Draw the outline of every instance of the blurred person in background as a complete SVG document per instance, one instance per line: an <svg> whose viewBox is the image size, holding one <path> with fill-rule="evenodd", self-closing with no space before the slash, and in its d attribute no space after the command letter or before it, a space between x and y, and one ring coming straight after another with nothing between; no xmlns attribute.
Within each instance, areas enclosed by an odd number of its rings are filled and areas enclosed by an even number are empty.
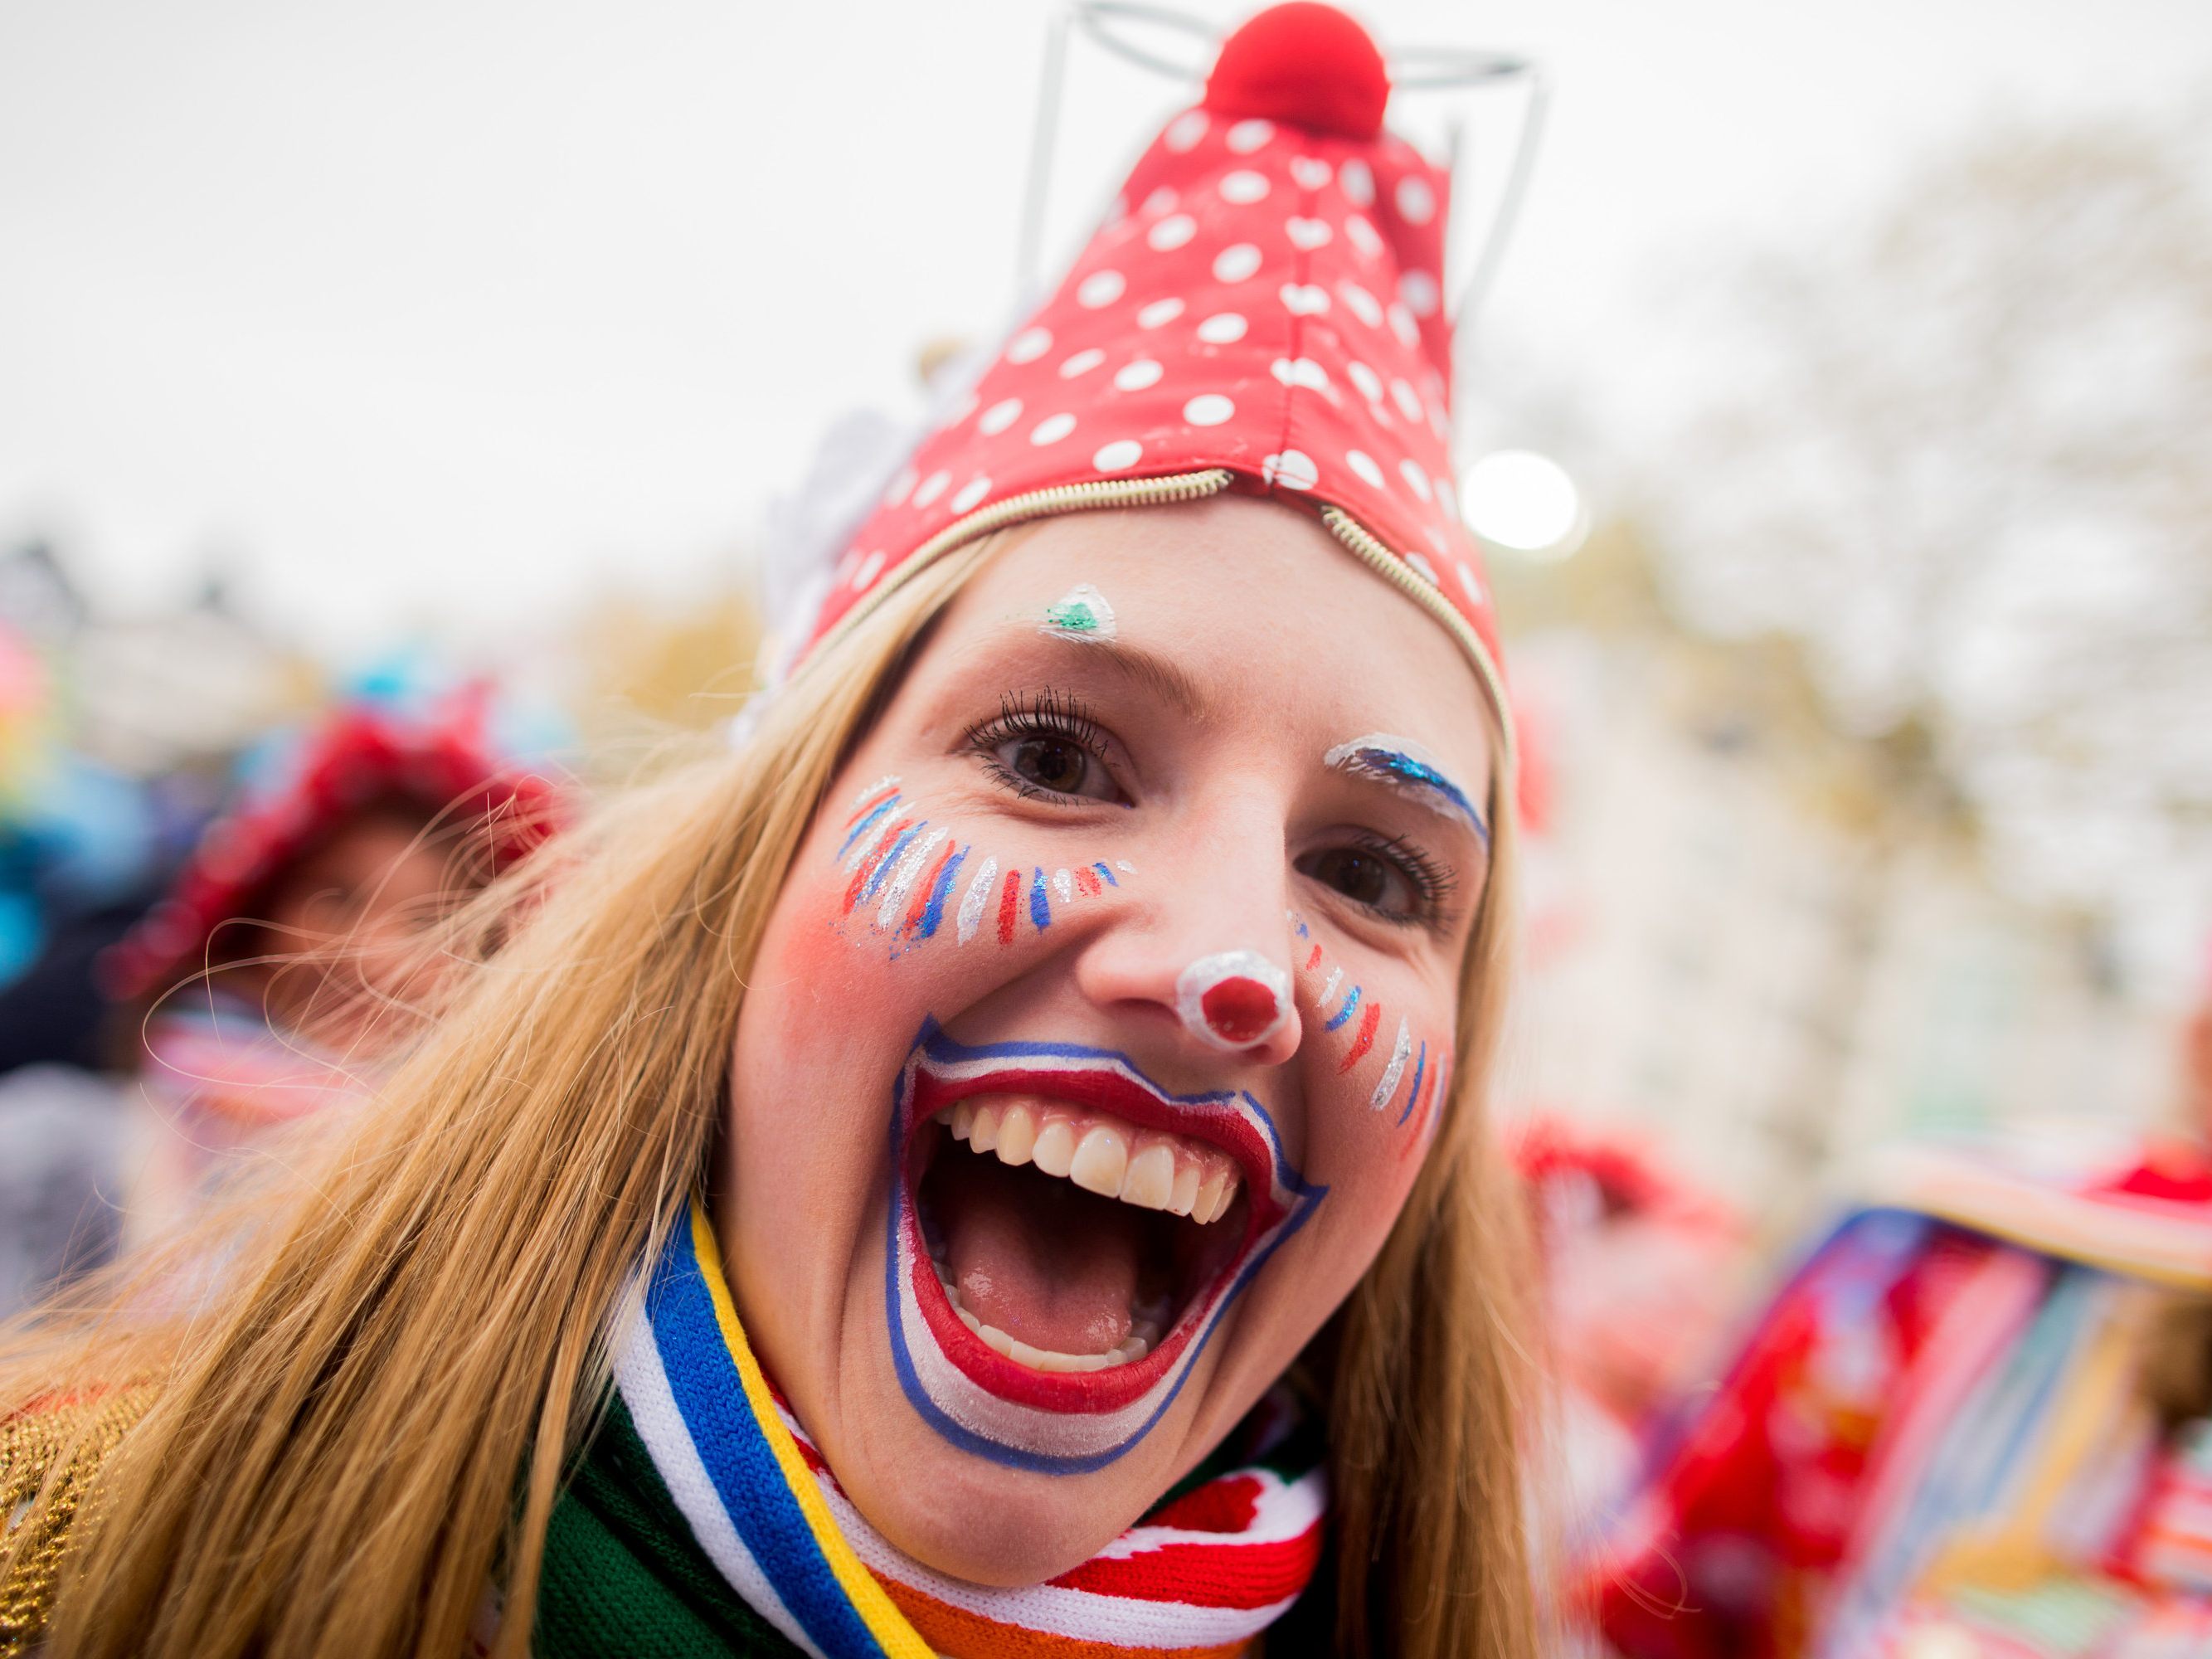
<svg viewBox="0 0 2212 1659"><path fill-rule="evenodd" d="M1519 1659L1540 1645L1521 1429L1533 1407L1516 1196L1500 1179L1484 1097L1509 962L1515 858L1512 733L1477 550L1450 502L1442 252L1449 175L1382 127L1389 76L1373 41L1339 12L1301 3L1264 12L1224 46L1201 103L1168 124L1072 271L879 483L794 619L790 672L741 736L565 832L441 931L440 1018L414 1024L369 1113L334 1113L196 1237L233 1243L234 1271L191 1310L52 1310L13 1333L0 1364L2 1498L20 1504L0 1606L48 1654L608 1654L1047 1655L1303 1653Z"/></svg>
<svg viewBox="0 0 2212 1659"><path fill-rule="evenodd" d="M1722 1383L1660 1445L1589 1579L1605 1634L1627 1659L1717 1659L1718 1655L1831 1659L2172 1659L2212 1652L2212 992L2210 977L2180 1041L2184 1132L2099 1160L2071 1139L1898 1149L1877 1162L1865 1204L1812 1249L1759 1319Z"/></svg>
<svg viewBox="0 0 2212 1659"><path fill-rule="evenodd" d="M101 1261L118 1242L159 1237L189 1222L221 1167L294 1119L354 1099L374 1084L374 1056L355 1049L382 1010L416 994L422 932L542 836L558 806L550 786L497 750L487 726L488 695L474 686L428 702L352 696L309 729L263 746L231 808L210 823L162 896L99 962L114 1072L46 1065L15 1073L0 1090L0 1133L17 1153L0 1181L0 1255L10 1267L0 1308L23 1306L53 1280Z"/></svg>
<svg viewBox="0 0 2212 1659"><path fill-rule="evenodd" d="M378 1061L367 1040L425 991L424 933L551 831L561 805L553 786L500 750L493 738L489 689L475 684L434 697L351 697L262 762L232 809L210 823L164 896L102 961L102 976L118 1008L121 1041L135 1062L142 1136L123 1198L126 1239L158 1237L189 1220L217 1168L286 1123L358 1098L373 1088Z"/></svg>

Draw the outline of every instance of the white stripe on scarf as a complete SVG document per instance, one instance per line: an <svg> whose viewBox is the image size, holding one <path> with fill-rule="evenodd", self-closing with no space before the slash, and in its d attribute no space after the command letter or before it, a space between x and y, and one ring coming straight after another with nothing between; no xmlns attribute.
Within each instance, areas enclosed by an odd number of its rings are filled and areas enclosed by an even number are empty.
<svg viewBox="0 0 2212 1659"><path fill-rule="evenodd" d="M1130 1599L1047 1583L1016 1588L983 1586L947 1577L908 1557L876 1533L826 1470L826 1462L816 1478L848 1542L870 1571L953 1607L1000 1625L1074 1639L1164 1649L1224 1645L1256 1636L1287 1612L1297 1597L1254 1608L1203 1607L1168 1601ZM1231 1540L1220 1534L1141 1526L1128 1529L1100 1550L1094 1559L1135 1558L1170 1542L1191 1542L1224 1552L1243 1544L1270 1544L1295 1539L1322 1521L1326 1476L1319 1468L1288 1484L1265 1469L1238 1470L1261 1483L1253 1524ZM818 1458L820 1455L788 1408L779 1401L779 1414L802 1445Z"/></svg>
<svg viewBox="0 0 2212 1659"><path fill-rule="evenodd" d="M634 1424L660 1476L703 1549L743 1599L812 1659L826 1659L785 1604L747 1547L722 1504L674 1399L648 1319L641 1308L629 1315L614 1354L614 1377Z"/></svg>

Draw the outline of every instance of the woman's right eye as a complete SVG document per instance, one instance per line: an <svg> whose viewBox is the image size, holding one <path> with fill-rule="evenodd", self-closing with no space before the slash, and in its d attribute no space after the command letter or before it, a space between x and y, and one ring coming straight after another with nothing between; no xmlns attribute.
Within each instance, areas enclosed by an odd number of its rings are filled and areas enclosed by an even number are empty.
<svg viewBox="0 0 2212 1659"><path fill-rule="evenodd" d="M1073 738L1056 733L1042 732L1008 738L991 751L1001 769L1013 779L1045 792L1066 796L1112 800L1119 793L1104 767Z"/></svg>
<svg viewBox="0 0 2212 1659"><path fill-rule="evenodd" d="M1010 695L1003 699L999 716L969 731L963 745L974 752L1004 787L1024 797L1102 800L1129 805L1105 761L1109 738L1080 702L1067 694L1047 689L1023 700Z"/></svg>

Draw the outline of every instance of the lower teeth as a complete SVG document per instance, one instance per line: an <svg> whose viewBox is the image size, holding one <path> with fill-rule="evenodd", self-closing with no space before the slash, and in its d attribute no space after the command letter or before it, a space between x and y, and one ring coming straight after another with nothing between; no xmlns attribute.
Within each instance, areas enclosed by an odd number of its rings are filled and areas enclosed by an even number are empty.
<svg viewBox="0 0 2212 1659"><path fill-rule="evenodd" d="M1161 1340L1158 1318L1141 1316L1133 1325L1131 1335L1115 1348L1100 1354L1075 1354L1037 1349L981 1321L964 1306L944 1260L933 1255L933 1263L951 1306L962 1322L996 1352L1029 1368L1047 1372L1092 1372L1141 1359Z"/></svg>

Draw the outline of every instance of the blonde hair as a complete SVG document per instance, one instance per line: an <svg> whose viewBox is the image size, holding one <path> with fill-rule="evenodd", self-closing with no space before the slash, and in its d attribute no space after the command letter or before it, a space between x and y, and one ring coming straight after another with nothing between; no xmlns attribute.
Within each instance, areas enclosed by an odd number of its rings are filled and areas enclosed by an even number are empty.
<svg viewBox="0 0 2212 1659"><path fill-rule="evenodd" d="M458 917L444 946L467 962L367 1109L285 1170L281 1206L266 1193L206 1222L179 1250L227 1253L219 1283L182 1308L163 1263L129 1265L0 1337L0 1411L140 1386L151 1402L100 1457L89 1488L67 1450L50 1457L34 1501L0 1556L0 1587L52 1581L43 1650L53 1656L459 1653L496 1584L505 1608L492 1650L505 1659L527 1653L544 1537L566 1462L592 1428L608 1383L608 1317L704 1172L722 1116L731 1041L750 964L797 848L825 790L925 630L999 538L988 538L918 574L787 688L742 750L696 762L623 796ZM1525 1400L1510 1236L1518 1208L1494 1192L1480 1095L1505 969L1511 814L1499 810L1494 870L1463 977L1462 1060L1440 1136L1382 1254L1310 1356L1330 1403L1340 1652L1502 1659L1534 1650L1534 1614L1515 1441Z"/></svg>

